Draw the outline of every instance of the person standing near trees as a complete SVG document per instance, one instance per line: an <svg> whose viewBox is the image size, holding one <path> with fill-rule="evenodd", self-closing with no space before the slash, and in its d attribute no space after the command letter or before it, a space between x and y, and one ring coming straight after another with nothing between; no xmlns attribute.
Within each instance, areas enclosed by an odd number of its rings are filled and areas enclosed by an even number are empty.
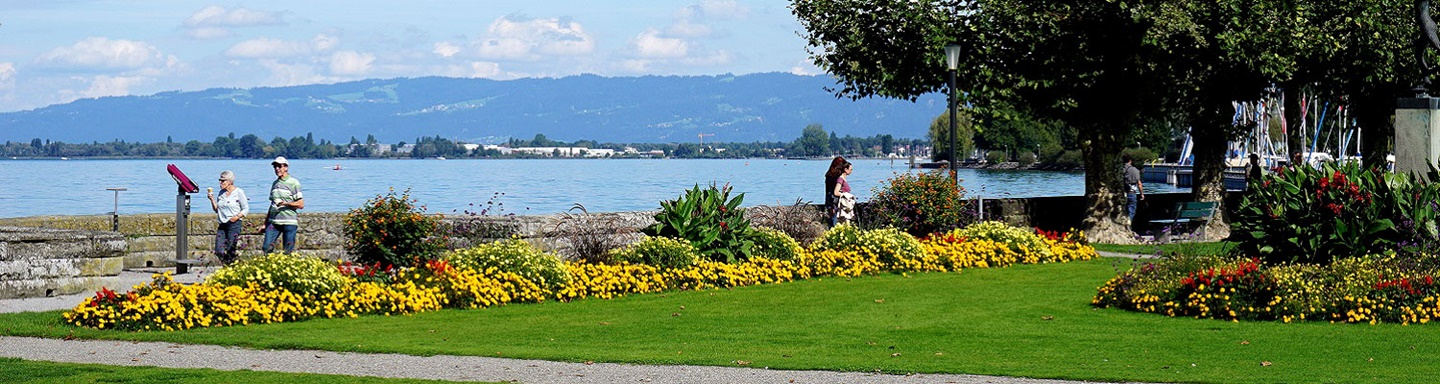
<svg viewBox="0 0 1440 384"><path fill-rule="evenodd" d="M1261 179L1263 173L1263 169L1258 154L1252 153L1249 156L1249 163L1247 171L1247 182L1255 182Z"/></svg>
<svg viewBox="0 0 1440 384"><path fill-rule="evenodd" d="M269 196L270 206L267 216L262 250L267 253L274 251L274 242L279 238L283 238L285 253L293 253L296 245L296 234L298 230L298 210L303 209L305 204L301 190L301 182L288 173L289 165L288 160L282 156L277 158L271 163L277 178L272 184Z"/></svg>
<svg viewBox="0 0 1440 384"><path fill-rule="evenodd" d="M1122 155L1124 163L1123 176L1126 187L1127 209L1128 220L1133 223L1139 200L1144 200L1144 195L1143 184L1141 180L1141 174L1137 167L1133 167L1133 160L1132 156L1128 154Z"/></svg>
<svg viewBox="0 0 1440 384"><path fill-rule="evenodd" d="M238 257L237 242L243 226L242 221L243 217L249 213L248 199L243 190L235 185L235 176L232 171L226 170L221 173L219 179L221 192L218 196L213 193L213 189L207 187L207 196L212 206L212 210L217 213L218 224L213 251L223 266L229 264Z"/></svg>

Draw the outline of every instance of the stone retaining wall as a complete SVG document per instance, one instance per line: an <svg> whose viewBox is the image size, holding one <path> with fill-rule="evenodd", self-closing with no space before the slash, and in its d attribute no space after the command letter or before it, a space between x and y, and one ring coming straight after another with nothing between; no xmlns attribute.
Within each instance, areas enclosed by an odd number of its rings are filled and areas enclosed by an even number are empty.
<svg viewBox="0 0 1440 384"><path fill-rule="evenodd" d="M73 216L41 216L0 219L0 225L28 229L33 228L102 231L125 241L121 250L124 268L173 267L175 257L175 214L137 214L119 216L119 233L111 232L111 215ZM450 237L451 248L462 248L478 243L517 235L536 244L553 248L564 245L560 240L546 236L555 229L564 215L537 215L533 216L508 216L444 217L444 225L459 236ZM302 213L295 253L337 260L345 258L342 213ZM217 222L215 213L191 214L187 221L188 233L188 258L195 259L211 255ZM654 212L624 212L583 215L586 220L612 220L621 227L637 231L653 222ZM240 244L243 254L259 254L263 242L262 223L248 219L244 224Z"/></svg>
<svg viewBox="0 0 1440 384"><path fill-rule="evenodd" d="M0 226L0 299L76 294L93 290L104 285L115 285L122 268L126 246L125 240L120 234L113 232L22 227Z"/></svg>
<svg viewBox="0 0 1440 384"><path fill-rule="evenodd" d="M119 232L111 232L111 216L42 216L0 219L0 283L0 298L78 293L93 289L106 279L113 279L122 268L173 267L175 255L175 214L121 215ZM603 220L615 223L622 233L633 233L653 223L654 211L575 215L499 216L453 216L443 218L453 249L515 235L552 250L564 246L563 240L548 236L565 220ZM985 199L985 218L1020 226L1062 231L1079 227L1084 217L1085 198L1080 196L1018 199ZM336 260L345 258L342 213L302 213L296 253ZM217 224L215 214L203 213L189 216L188 258L195 259L210 255ZM1135 220L1143 223L1149 213L1188 199L1188 194L1150 194ZM263 237L259 220L245 221L241 242L242 254L259 254ZM1226 196L1233 208L1238 194Z"/></svg>

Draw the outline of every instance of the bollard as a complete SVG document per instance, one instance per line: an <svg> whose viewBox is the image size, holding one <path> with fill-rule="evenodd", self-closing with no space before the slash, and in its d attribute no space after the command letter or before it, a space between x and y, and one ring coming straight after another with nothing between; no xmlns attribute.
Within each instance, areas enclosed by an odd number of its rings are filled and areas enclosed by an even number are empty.
<svg viewBox="0 0 1440 384"><path fill-rule="evenodd" d="M119 228L118 223L118 196L119 192L123 191L127 191L127 188L121 187L115 188L107 188L106 190L110 191L114 191L114 207L112 211L112 231L118 232Z"/></svg>

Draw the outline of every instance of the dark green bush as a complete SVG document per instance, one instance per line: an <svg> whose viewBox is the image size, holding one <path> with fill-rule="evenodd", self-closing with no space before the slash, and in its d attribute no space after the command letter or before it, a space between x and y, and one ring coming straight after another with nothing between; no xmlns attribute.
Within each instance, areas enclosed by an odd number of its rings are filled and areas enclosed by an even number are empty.
<svg viewBox="0 0 1440 384"><path fill-rule="evenodd" d="M1020 155L1018 159L1018 163L1023 166L1028 166L1037 162L1037 155L1033 153L1029 152L1025 152Z"/></svg>
<svg viewBox="0 0 1440 384"><path fill-rule="evenodd" d="M997 151L989 151L985 157L987 162L991 164L996 164L1006 162L1008 159L1008 155L1003 151Z"/></svg>
<svg viewBox="0 0 1440 384"><path fill-rule="evenodd" d="M1138 167L1146 163L1152 162L1158 158L1153 150L1141 147L1139 148L1127 148L1122 151L1122 155L1129 155L1133 160L1134 164Z"/></svg>
<svg viewBox="0 0 1440 384"><path fill-rule="evenodd" d="M1084 163L1083 154L1080 150L1068 150L1061 154L1054 162L1056 166L1064 168L1083 168Z"/></svg>
<svg viewBox="0 0 1440 384"><path fill-rule="evenodd" d="M1051 143L1043 146L1040 150L1039 157L1039 161L1054 164L1065 152L1065 148L1057 143Z"/></svg>

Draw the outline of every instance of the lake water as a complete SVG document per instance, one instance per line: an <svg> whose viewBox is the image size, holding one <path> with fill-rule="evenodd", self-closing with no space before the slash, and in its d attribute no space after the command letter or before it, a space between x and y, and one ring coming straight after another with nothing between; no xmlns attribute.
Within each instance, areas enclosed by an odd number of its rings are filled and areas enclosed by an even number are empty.
<svg viewBox="0 0 1440 384"><path fill-rule="evenodd" d="M406 190L432 213L454 214L480 210L489 202L504 204L501 213L540 214L563 212L579 202L592 212L658 210L660 201L674 198L695 184L728 183L745 194L744 206L792 204L798 199L813 202L823 201L823 176L829 160L557 159L553 160L292 160L291 174L302 182L306 203L305 212L345 212L393 188L398 192ZM107 214L113 210L114 193L105 189L120 186L119 213L174 213L176 186L165 170L167 164L175 164L200 186L202 192L192 195L192 212L210 212L203 188L217 186L219 172L230 169L238 175L237 185L246 191L254 211L262 212L274 173L267 160L148 160L0 160L0 217ZM1024 197L1082 195L1084 191L1083 173L960 169L959 177L969 197ZM868 200L874 187L898 173L911 172L903 161L857 160L849 182L860 201ZM1172 186L1147 184L1147 190L1159 193L1175 191Z"/></svg>

